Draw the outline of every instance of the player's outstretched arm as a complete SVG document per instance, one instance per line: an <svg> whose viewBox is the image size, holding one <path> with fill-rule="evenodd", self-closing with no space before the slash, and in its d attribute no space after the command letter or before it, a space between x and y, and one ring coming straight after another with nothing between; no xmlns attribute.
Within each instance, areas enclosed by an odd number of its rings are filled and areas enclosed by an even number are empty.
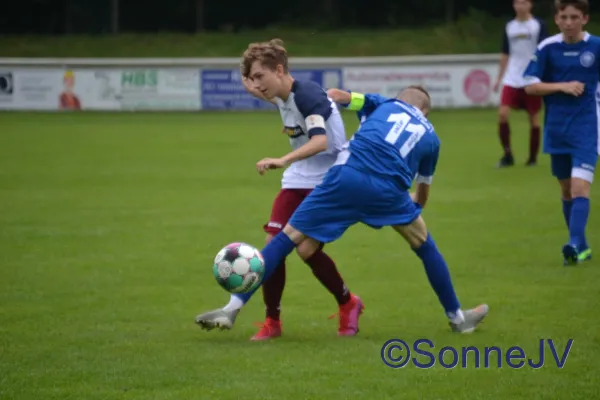
<svg viewBox="0 0 600 400"><path fill-rule="evenodd" d="M242 81L244 86L247 91L255 97L273 104L275 104L274 100L266 97L259 91L252 87L251 83L249 82L248 78L242 77Z"/></svg>
<svg viewBox="0 0 600 400"><path fill-rule="evenodd" d="M293 163L313 156L327 150L328 144L327 135L327 131L325 127L325 120L327 116L316 112L309 114L306 118L306 127L309 139L307 143L282 157L278 158L266 158L258 162L256 165L257 172L262 175L266 170L280 168L284 168ZM307 114L301 110L304 115Z"/></svg>
<svg viewBox="0 0 600 400"><path fill-rule="evenodd" d="M365 95L361 93L355 92L339 89L334 88L327 91L328 96L335 102L341 106L349 110L359 112L368 105L369 99L369 95Z"/></svg>
<svg viewBox="0 0 600 400"><path fill-rule="evenodd" d="M580 96L584 91L584 84L576 81L570 82L559 82L555 83L539 82L528 85L525 88L526 93L530 95L539 96L544 96L560 92L571 95L576 96Z"/></svg>
<svg viewBox="0 0 600 400"><path fill-rule="evenodd" d="M351 103L352 99L351 92L340 89L332 88L327 91L328 96L336 103L345 107L346 107Z"/></svg>
<svg viewBox="0 0 600 400"><path fill-rule="evenodd" d="M366 113L367 115L374 111L380 104L389 100L389 99L378 94L364 94L356 92L333 88L327 91L328 96L335 102L341 106L349 110L358 112L362 111Z"/></svg>
<svg viewBox="0 0 600 400"><path fill-rule="evenodd" d="M302 160L324 151L327 150L328 143L326 134L318 134L311 137L311 138L306 144L295 150L280 158L266 158L258 162L256 166L258 172L262 175L267 170L271 169L284 168L296 161Z"/></svg>
<svg viewBox="0 0 600 400"><path fill-rule="evenodd" d="M308 158L314 155L327 150L328 145L327 134L319 134L311 137L311 138L306 144L282 157L285 165L289 165L294 162Z"/></svg>

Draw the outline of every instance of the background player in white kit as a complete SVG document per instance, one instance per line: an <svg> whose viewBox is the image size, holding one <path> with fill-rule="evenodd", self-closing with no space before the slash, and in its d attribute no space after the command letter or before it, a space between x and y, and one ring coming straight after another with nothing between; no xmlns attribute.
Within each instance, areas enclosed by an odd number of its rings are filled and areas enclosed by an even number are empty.
<svg viewBox="0 0 600 400"><path fill-rule="evenodd" d="M264 227L268 241L282 230L298 206L321 181L334 162L346 141L344 125L338 109L322 87L313 82L295 80L288 72L287 53L281 41L275 40L267 43L252 43L244 53L242 65L242 78L247 89L256 96L277 105L293 151L280 158L265 158L255 165L261 176L268 169L287 168L283 175L282 188L274 200L270 220ZM358 332L358 317L363 307L361 300L349 292L330 257L323 252L321 243L309 238L297 247L298 254L311 268L315 276L335 297L339 306L339 322L338 335L353 336ZM263 286L263 297L266 307L266 320L257 334L251 340L264 340L280 336L282 332L280 318L280 303L285 284L285 261ZM217 327L230 329L229 323L233 326L233 320L222 324L220 317L207 313L197 317L196 322L206 329ZM225 309L234 319L244 303L234 294Z"/></svg>
<svg viewBox="0 0 600 400"><path fill-rule="evenodd" d="M503 84L500 102L498 128L500 140L504 153L497 166L502 167L508 167L514 165L514 158L510 141L510 135L509 114L511 109L518 110L523 109L528 113L530 129L529 156L525 165L532 166L536 164L540 146L540 128L539 115L542 105L542 101L540 97L528 95L524 90L525 84L523 74L532 57L535 53L538 44L548 36L546 24L532 15L532 0L513 0L513 7L517 16L505 25L502 44L502 53L499 74L493 90L498 91Z"/></svg>

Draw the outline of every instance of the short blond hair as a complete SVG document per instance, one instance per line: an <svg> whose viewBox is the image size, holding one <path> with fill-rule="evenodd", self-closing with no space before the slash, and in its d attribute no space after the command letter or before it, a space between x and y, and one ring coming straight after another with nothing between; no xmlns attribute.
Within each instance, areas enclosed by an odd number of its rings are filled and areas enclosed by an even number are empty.
<svg viewBox="0 0 600 400"><path fill-rule="evenodd" d="M422 110L426 110L428 112L431 108L431 98L429 93L423 86L419 85L411 85L401 90L397 97L397 98L406 102Z"/></svg>
<svg viewBox="0 0 600 400"><path fill-rule="evenodd" d="M284 72L288 74L288 56L282 40L278 39L274 39L268 42L251 43L244 52L242 57L241 70L242 76L246 78L250 73L252 65L255 61L260 61L263 66L273 70L277 69L277 65L282 65Z"/></svg>

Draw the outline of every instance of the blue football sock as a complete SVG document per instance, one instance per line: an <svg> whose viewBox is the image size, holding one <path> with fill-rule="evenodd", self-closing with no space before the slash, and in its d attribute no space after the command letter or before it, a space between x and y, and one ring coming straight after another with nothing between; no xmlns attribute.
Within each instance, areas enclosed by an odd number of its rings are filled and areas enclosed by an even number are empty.
<svg viewBox="0 0 600 400"><path fill-rule="evenodd" d="M584 250L588 247L585 236L585 231L589 214L590 206L590 199L582 197L577 197L572 200L571 214L569 224L570 244L575 246L580 251Z"/></svg>
<svg viewBox="0 0 600 400"><path fill-rule="evenodd" d="M570 219L572 204L572 200L567 200L563 199L562 201L563 209L563 213L567 227L569 227L570 223Z"/></svg>
<svg viewBox="0 0 600 400"><path fill-rule="evenodd" d="M421 247L413 250L423 262L427 276L432 287L436 293L447 315L451 318L453 318L452 314L459 310L460 304L455 293L447 265L443 257L439 251L432 237L428 235L427 239Z"/></svg>
<svg viewBox="0 0 600 400"><path fill-rule="evenodd" d="M282 260L286 258L294 249L296 245L285 233L281 232L273 237L271 241L260 251L264 259L265 267L265 273L261 284L269 278L273 273ZM258 288L250 292L241 294L234 294L234 296L242 300L244 304L248 302Z"/></svg>

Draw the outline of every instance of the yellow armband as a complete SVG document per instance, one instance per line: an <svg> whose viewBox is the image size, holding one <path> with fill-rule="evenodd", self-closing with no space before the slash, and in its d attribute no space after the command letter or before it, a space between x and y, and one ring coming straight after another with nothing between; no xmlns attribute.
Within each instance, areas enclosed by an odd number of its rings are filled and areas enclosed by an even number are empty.
<svg viewBox="0 0 600 400"><path fill-rule="evenodd" d="M348 106L347 107L348 110L356 111L360 111L363 107L364 106L365 98L364 94L359 93L355 92L351 92L351 100Z"/></svg>

